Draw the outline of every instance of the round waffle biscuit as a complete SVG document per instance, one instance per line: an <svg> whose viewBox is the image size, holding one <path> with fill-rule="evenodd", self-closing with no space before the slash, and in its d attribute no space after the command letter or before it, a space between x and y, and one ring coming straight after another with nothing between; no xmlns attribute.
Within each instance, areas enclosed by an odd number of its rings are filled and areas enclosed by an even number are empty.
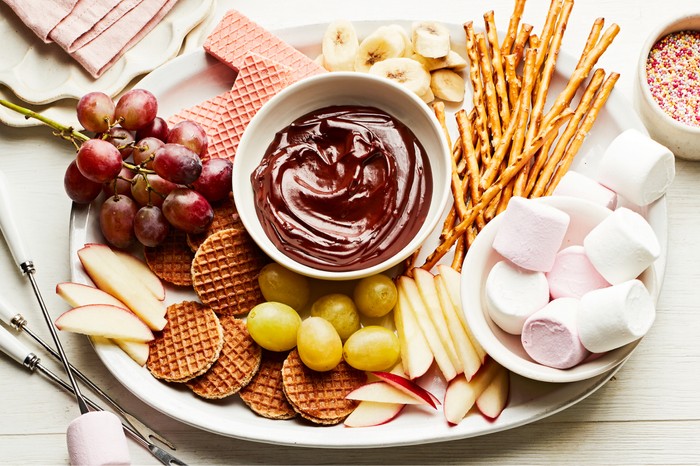
<svg viewBox="0 0 700 466"><path fill-rule="evenodd" d="M262 350L262 361L258 372L252 379L249 384L240 390L239 394L244 403L254 412L263 417L273 419L293 419L297 414L287 399L284 393L282 379L282 367L287 354Z"/></svg>
<svg viewBox="0 0 700 466"><path fill-rule="evenodd" d="M347 394L367 382L365 372L353 368L343 361L330 371L318 372L307 368L302 362L297 350L293 349L283 363L282 374L284 392L292 407L304 418L314 423L328 425L337 424L343 421L354 409L357 405L357 401L346 399Z"/></svg>
<svg viewBox="0 0 700 466"><path fill-rule="evenodd" d="M212 310L198 302L187 301L170 305L166 311L166 318L168 322L163 330L149 344L150 348L149 355L146 365L153 376L157 378L172 382L185 382L207 371L218 358L224 343L223 329L218 318Z"/></svg>
<svg viewBox="0 0 700 466"><path fill-rule="evenodd" d="M262 356L261 347L250 337L245 322L230 316L219 318L224 332L224 344L218 359L209 369L206 373L187 382L187 384L195 394L208 399L218 399L227 397L237 392L248 384L260 367Z"/></svg>
<svg viewBox="0 0 700 466"><path fill-rule="evenodd" d="M192 286L191 266L194 255L187 244L187 235L181 231L172 229L162 244L155 247L148 247L144 248L144 255L149 268L160 278L169 283L180 286Z"/></svg>
<svg viewBox="0 0 700 466"><path fill-rule="evenodd" d="M192 273L193 287L202 302L219 315L239 315L247 313L250 309L264 300L258 284L258 277L261 269L269 260L253 241L245 230L233 229L226 229L213 234L204 241L196 253L192 265Z"/></svg>
<svg viewBox="0 0 700 466"><path fill-rule="evenodd" d="M187 243L192 252L196 252L199 247L207 237L219 231L231 228L244 229L231 195L226 199L213 206L214 215L212 221L203 233L195 234L187 234Z"/></svg>

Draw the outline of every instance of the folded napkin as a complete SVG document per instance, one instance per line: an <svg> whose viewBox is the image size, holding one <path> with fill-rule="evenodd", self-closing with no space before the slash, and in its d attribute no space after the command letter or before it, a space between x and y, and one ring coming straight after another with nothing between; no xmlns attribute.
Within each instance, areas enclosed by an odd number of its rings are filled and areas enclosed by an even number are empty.
<svg viewBox="0 0 700 466"><path fill-rule="evenodd" d="M178 0L2 0L9 5L21 20L45 42L54 42L64 50L95 78L99 77L156 26L175 4Z"/></svg>

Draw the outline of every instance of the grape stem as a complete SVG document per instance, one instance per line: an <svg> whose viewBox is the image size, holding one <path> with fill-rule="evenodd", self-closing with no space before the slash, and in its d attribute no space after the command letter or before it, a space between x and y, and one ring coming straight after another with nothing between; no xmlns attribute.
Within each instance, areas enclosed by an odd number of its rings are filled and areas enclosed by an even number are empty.
<svg viewBox="0 0 700 466"><path fill-rule="evenodd" d="M37 120L59 132L59 136L70 140L84 142L89 140L90 138L82 133L70 126L66 126L29 109L0 98L0 105L25 116L27 119L32 118Z"/></svg>

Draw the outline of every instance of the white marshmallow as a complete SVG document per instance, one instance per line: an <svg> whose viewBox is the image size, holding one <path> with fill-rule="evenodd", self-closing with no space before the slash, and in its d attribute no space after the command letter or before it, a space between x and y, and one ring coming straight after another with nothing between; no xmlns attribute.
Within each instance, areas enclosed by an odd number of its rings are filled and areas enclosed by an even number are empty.
<svg viewBox="0 0 700 466"><path fill-rule="evenodd" d="M628 129L616 137L608 146L599 164L596 177L601 184L616 192L620 195L641 206L647 205L663 196L675 177L675 161L673 153L667 148L635 129Z"/></svg>
<svg viewBox="0 0 700 466"><path fill-rule="evenodd" d="M641 215L626 208L619 208L600 223L584 238L583 244L586 254L597 271L611 284L618 284L637 277L660 256L661 250L657 237L649 224Z"/></svg>
<svg viewBox="0 0 700 466"><path fill-rule="evenodd" d="M638 280L632 280L603 289L589 292L582 297L577 318L577 323L582 344L590 351L597 353L608 351L623 346L644 336L650 328L655 318L655 306L653 300L642 282Z"/></svg>
<svg viewBox="0 0 700 466"><path fill-rule="evenodd" d="M520 335L525 321L528 317L546 305L549 301L549 288L544 273L529 271L518 267L507 261L501 261L496 263L489 273L485 286L487 309L492 320L505 332L516 335Z"/></svg>
<svg viewBox="0 0 700 466"><path fill-rule="evenodd" d="M590 261L583 246L578 245L574 245L559 251L556 257L554 265L546 275L549 286L550 295L554 299L566 297L580 298L589 291L609 286L611 285L603 278Z"/></svg>
<svg viewBox="0 0 700 466"><path fill-rule="evenodd" d="M580 341L576 322L579 304L579 300L574 298L561 298L552 301L546 306L529 317L524 325L521 337L521 341L525 350L532 359L541 364L558 369L565 369L575 366L588 357L589 353Z"/></svg>
<svg viewBox="0 0 700 466"><path fill-rule="evenodd" d="M556 196L565 196L574 197L587 200L612 210L617 205L617 194L599 183L593 179L574 171L567 171L564 175L554 190L552 194Z"/></svg>
<svg viewBox="0 0 700 466"><path fill-rule="evenodd" d="M122 424L117 416L110 412L104 411L92 411L77 418L70 423L67 432L67 442L71 465L75 466L82 465L96 466L103 465L117 466L130 464L129 452Z"/></svg>
<svg viewBox="0 0 700 466"><path fill-rule="evenodd" d="M554 207L532 200L525 199L521 197L513 197L509 202L506 209L502 214L502 220L493 242L493 248L504 257L520 267L528 270L545 272L551 269L557 252L560 248L570 221L569 215Z"/></svg>

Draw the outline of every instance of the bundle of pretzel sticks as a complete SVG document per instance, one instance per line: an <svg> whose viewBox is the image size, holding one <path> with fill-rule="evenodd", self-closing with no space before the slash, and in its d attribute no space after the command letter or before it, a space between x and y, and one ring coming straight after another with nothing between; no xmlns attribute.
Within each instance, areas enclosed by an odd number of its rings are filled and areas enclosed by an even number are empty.
<svg viewBox="0 0 700 466"><path fill-rule="evenodd" d="M532 34L533 26L520 22L526 0L517 0L505 36L501 43L497 34L493 10L484 14L484 32L477 32L471 21L464 24L473 106L472 111L459 110L455 116L459 134L453 145L445 120L445 108L442 102L433 103L433 108L452 150L452 189L454 204L445 221L438 246L427 258L421 268L431 270L443 256L454 247L453 268L460 270L466 251L485 224L504 209L512 196L531 198L550 195L568 169L608 98L620 74L593 68L619 32L619 25L613 24L603 31L604 18L595 20L576 66L564 88L545 109L560 47L575 0L552 0L540 35ZM584 91L572 110L572 103L580 87Z"/></svg>

